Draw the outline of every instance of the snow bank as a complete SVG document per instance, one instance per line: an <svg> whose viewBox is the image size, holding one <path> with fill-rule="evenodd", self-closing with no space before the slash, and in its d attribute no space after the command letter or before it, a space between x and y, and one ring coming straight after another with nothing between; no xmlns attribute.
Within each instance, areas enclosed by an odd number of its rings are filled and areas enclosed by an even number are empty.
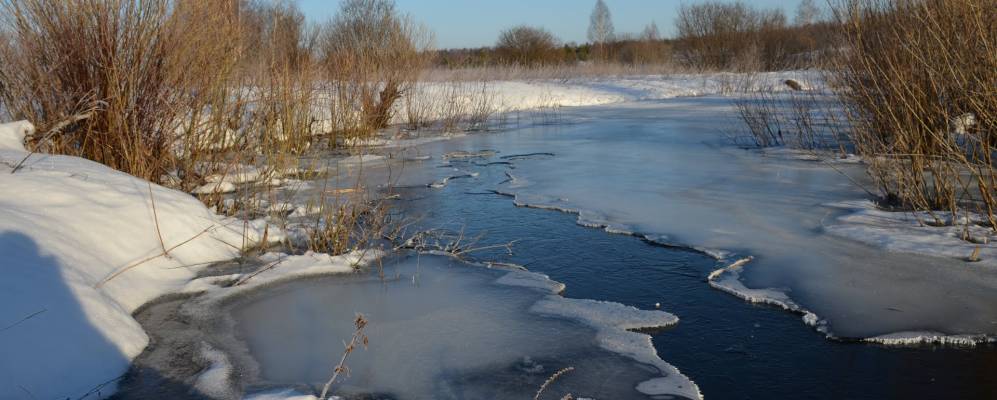
<svg viewBox="0 0 997 400"><path fill-rule="evenodd" d="M32 155L17 173L11 174L11 168L26 155L19 142L31 129L28 123L0 125L0 248L0 264L4 277L0 282L0 385L0 398L82 398L103 396L113 392L102 386L112 385L147 344L149 339L131 315L139 306L160 295L180 288L193 278L197 270L208 264L237 257L243 242L242 223L217 216L188 194L161 187L81 158L41 154ZM260 237L254 232L249 232L250 243Z"/></svg>
<svg viewBox="0 0 997 400"><path fill-rule="evenodd" d="M636 101L659 100L681 97L712 95L731 95L739 92L763 90L777 92L792 91L784 82L788 79L794 79L809 87L819 87L819 76L811 72L801 71L787 71L755 74L751 75L726 73L625 76L555 80L520 80L453 82L423 82L412 92L414 97L405 99L399 104L395 113L395 122L402 123L406 117L406 102L411 101L418 108L426 108L426 118L438 119L455 109L451 102L463 103L470 113L482 105L488 105L494 112L505 113L528 110L601 105Z"/></svg>
<svg viewBox="0 0 997 400"><path fill-rule="evenodd" d="M25 137L33 134L35 130L34 125L27 121L23 120L14 122L0 124L0 150L6 150L25 151L24 143Z"/></svg>
<svg viewBox="0 0 997 400"><path fill-rule="evenodd" d="M942 212L931 214L924 212L892 212L879 209L873 202L865 200L832 203L828 206L848 211L836 220L834 224L824 227L828 233L866 243L889 251L966 260L979 248L977 256L979 261L975 266L997 267L997 248L992 245L994 234L992 230L978 223L988 223L982 216L973 215L952 220L950 214ZM937 217L942 226L931 226Z"/></svg>
<svg viewBox="0 0 997 400"><path fill-rule="evenodd" d="M35 133L35 126L27 121L19 121L15 122L9 122L4 124L0 124L0 150L14 150L25 151L24 146L24 138Z"/></svg>
<svg viewBox="0 0 997 400"><path fill-rule="evenodd" d="M232 364L224 353L203 342L199 351L200 357L209 367L197 377L194 387L200 393L215 398L225 399L238 397L233 392L233 385L231 381L231 374L233 370Z"/></svg>

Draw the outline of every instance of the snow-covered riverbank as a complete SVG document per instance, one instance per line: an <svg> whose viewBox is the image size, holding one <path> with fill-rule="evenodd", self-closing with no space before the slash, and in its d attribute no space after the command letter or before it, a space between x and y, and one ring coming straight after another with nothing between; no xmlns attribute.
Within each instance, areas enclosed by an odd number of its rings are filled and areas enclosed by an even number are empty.
<svg viewBox="0 0 997 400"><path fill-rule="evenodd" d="M44 398L78 398L103 397L112 394L117 380L150 340L131 314L149 301L163 295L186 290L198 271L213 263L238 257L244 247L262 239L266 222L237 220L219 216L188 194L155 185L88 160L65 156L34 153L12 174L14 167L28 155L22 144L31 124L12 124L0 126L0 249L5 277L0 284L0 349L4 355L0 361L0 394ZM730 90L736 77L719 75L706 77L639 77L570 82L492 82L489 90L502 111L526 110L536 107L566 107L714 93ZM773 74L768 85L778 87L780 77ZM270 226L269 239L277 236Z"/></svg>
<svg viewBox="0 0 997 400"><path fill-rule="evenodd" d="M355 156L337 164L370 163L366 179L445 186L447 177L475 174L437 166L445 150L501 149L505 154L550 153L555 156L515 160L517 168L502 191L517 197L518 204L576 212L580 223L616 232L639 233L652 242L689 245L731 263L749 255L756 257L710 276L710 281L749 300L781 305L830 336L906 345L922 343L969 344L991 340L997 318L997 257L987 229L973 226L970 233L980 244L966 240L958 226L925 227L909 215L878 211L852 183L820 162L766 156L730 147L717 132L737 123L726 96L659 104L635 103L574 118L583 122L626 120L611 133L597 123L576 130L581 136L470 135L453 141L383 139L380 144L394 152L411 145L421 146L412 157ZM164 294L215 290L209 279L194 279L209 264L239 257L244 246L262 239L265 222L246 223L214 214L191 195L164 188L76 157L33 154L15 174L10 171L27 155L21 143L26 125L0 126L0 252L4 274L0 291L0 397L76 398L106 396L150 339L131 315L144 304ZM738 76L701 76L607 78L588 81L488 83L497 102L510 112L538 107L570 107L704 95L733 95ZM295 274L274 277L275 281L308 275L349 272L358 261L348 257L296 264ZM694 398L699 393L676 371L644 348L634 356L665 371L674 381L659 386ZM766 74L754 82L764 87L786 91L782 81L802 73ZM205 379L203 391L230 394L219 380ZM838 167L860 176L862 167L849 158ZM581 303L568 318L583 319L588 303ZM394 165L404 161L408 170L400 180ZM978 247L979 263L962 262ZM684 391L674 391L678 376ZM557 168L544 166L553 157ZM266 274L253 278L266 283Z"/></svg>
<svg viewBox="0 0 997 400"><path fill-rule="evenodd" d="M182 288L194 277L197 270L211 263L236 257L245 242L252 243L261 237L253 226L244 227L242 222L217 216L191 195L161 187L81 158L34 153L13 175L10 170L28 155L19 141L24 137L8 125L0 127L0 265L3 275L0 286L0 398L75 398L112 394L114 382L148 343L148 337L130 314L147 301Z"/></svg>

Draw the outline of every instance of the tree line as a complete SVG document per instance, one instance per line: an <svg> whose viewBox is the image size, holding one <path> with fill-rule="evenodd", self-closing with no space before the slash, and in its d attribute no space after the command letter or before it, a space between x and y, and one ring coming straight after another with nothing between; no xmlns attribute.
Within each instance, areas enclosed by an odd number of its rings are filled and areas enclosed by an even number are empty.
<svg viewBox="0 0 997 400"><path fill-rule="evenodd" d="M732 2L715 1L681 5L675 25L675 38L663 38L655 21L650 22L640 33L617 33L612 22L612 14L604 0L597 1L590 17L586 43L565 43L545 28L523 25L509 28L501 32L495 45L481 48L445 49L436 51L433 58L437 67L456 68L511 65L531 67L599 62L633 65L668 64L701 70L771 70L809 66L815 63L821 54L832 48L837 27L828 13L817 6L814 0L804 0L797 9L795 17L791 18L780 8L759 8L742 1Z"/></svg>

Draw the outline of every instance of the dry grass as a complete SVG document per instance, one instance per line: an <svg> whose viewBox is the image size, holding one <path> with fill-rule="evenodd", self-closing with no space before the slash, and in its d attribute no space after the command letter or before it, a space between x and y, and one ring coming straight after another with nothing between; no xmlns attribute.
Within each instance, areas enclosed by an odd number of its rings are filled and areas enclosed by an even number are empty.
<svg viewBox="0 0 997 400"><path fill-rule="evenodd" d="M997 0L849 0L838 2L837 13L848 49L836 61L832 78L836 92L847 102L853 131L849 132L858 150L869 161L870 171L891 205L922 210L943 210L954 215L962 211L979 211L997 228L994 213L996 180L993 169L997 115L997 38Z"/></svg>
<svg viewBox="0 0 997 400"><path fill-rule="evenodd" d="M822 58L824 53L835 47L834 26L828 23L811 18L791 23L781 8L760 8L750 2L740 1L706 1L696 4L685 4L680 7L676 23L677 37L674 50L676 61L689 67L704 70L726 70L749 71L794 69L810 65Z"/></svg>
<svg viewBox="0 0 997 400"><path fill-rule="evenodd" d="M214 184L215 192L198 195L207 205L243 218L246 232L252 218L283 213L273 207L292 194L276 190L273 182L318 167L305 165L302 156L323 141L335 146L339 137L384 127L391 118L392 104L418 79L430 35L396 11L387 0L357 0L344 3L340 15L321 28L307 24L303 15L290 3L250 2L214 0L192 2L173 0L0 0L0 65L0 109L10 118L32 120L42 133L28 138L31 149L85 157L147 180L189 192L198 186ZM312 236L304 247L339 254L376 238L376 225L370 225L383 210L366 199L321 194L310 202L321 211L309 230ZM235 180L237 193L224 195L220 181ZM243 243L243 250L266 243ZM286 214L273 219L286 226ZM242 179L248 169L256 178Z"/></svg>
<svg viewBox="0 0 997 400"><path fill-rule="evenodd" d="M236 10L231 3L218 1L174 3L166 0L139 1L131 0L71 1L5 0L0 3L8 40L0 42L0 64L5 65L0 75L4 109L14 117L32 120L43 132L89 110L94 110L90 117L70 123L45 143L49 151L82 156L151 181L160 182L173 163L173 137L179 122L196 110L204 109L211 100L213 91L228 87L217 83L229 79L236 59L236 45L215 38L232 36L236 29Z"/></svg>
<svg viewBox="0 0 997 400"><path fill-rule="evenodd" d="M547 388L561 377L566 374L575 370L575 367L568 367L558 371L551 376L544 382L535 395L534 400L539 400ZM561 398L564 399L568 399L572 398L572 394L568 394Z"/></svg>

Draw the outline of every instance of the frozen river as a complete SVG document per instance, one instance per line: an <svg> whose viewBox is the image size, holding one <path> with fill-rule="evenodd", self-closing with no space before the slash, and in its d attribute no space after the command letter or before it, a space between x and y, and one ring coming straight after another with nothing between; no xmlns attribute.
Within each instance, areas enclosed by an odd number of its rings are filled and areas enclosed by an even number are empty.
<svg viewBox="0 0 997 400"><path fill-rule="evenodd" d="M471 259L519 264L566 284L568 298L604 300L651 311L659 308L680 318L677 327L651 333L659 358L677 368L709 398L987 398L997 390L997 382L985 375L997 362L997 348L984 342L969 346L931 344L897 347L894 338L963 342L984 341L997 332L995 270L985 265L974 266L955 258L894 253L830 233L851 210L838 204L870 197L855 184L867 181L859 164L797 160L781 152L765 153L731 146L725 134L735 125L727 98L694 98L564 111L563 124L531 127L431 143L409 151L433 158L392 165L398 213L418 221L411 229L443 229L479 240ZM388 376L376 378L365 374L345 390L384 393L390 398L432 398L444 388L456 398L489 398L534 387L537 376L523 378L523 355L538 349L505 345L539 337L540 358L559 366L581 364L575 395L596 394L599 399L633 397L632 385L650 377L615 358L591 345L591 334L566 328L570 322L538 321L526 311L534 300L511 289L481 288L480 272L465 272L469 281L428 297L409 287L386 285L380 303L366 305L389 316L392 346L421 349L412 357L376 358L357 364ZM319 280L260 300L241 311L252 354L259 359L267 384L316 383L322 376L288 366L322 364L335 350L318 354L273 340L277 331L303 334L364 308L336 282L325 292ZM475 311L434 325L431 320L401 318L462 303ZM714 276L716 285L749 300L771 303L757 306L710 286L708 275L750 255L747 265ZM464 318L472 327L456 337L464 351L435 342ZM341 308L326 319L317 311L271 319L259 317L290 309ZM348 330L340 327L324 346L338 350ZM511 331L492 337L485 321L499 321ZM369 180L384 179L377 165L370 165ZM490 377L482 381L467 378L475 371ZM397 279L413 284L412 276L401 273ZM598 360L587 368L579 359ZM392 365L405 375L392 377ZM531 382L517 388L507 382ZM562 390L573 390L568 380Z"/></svg>

